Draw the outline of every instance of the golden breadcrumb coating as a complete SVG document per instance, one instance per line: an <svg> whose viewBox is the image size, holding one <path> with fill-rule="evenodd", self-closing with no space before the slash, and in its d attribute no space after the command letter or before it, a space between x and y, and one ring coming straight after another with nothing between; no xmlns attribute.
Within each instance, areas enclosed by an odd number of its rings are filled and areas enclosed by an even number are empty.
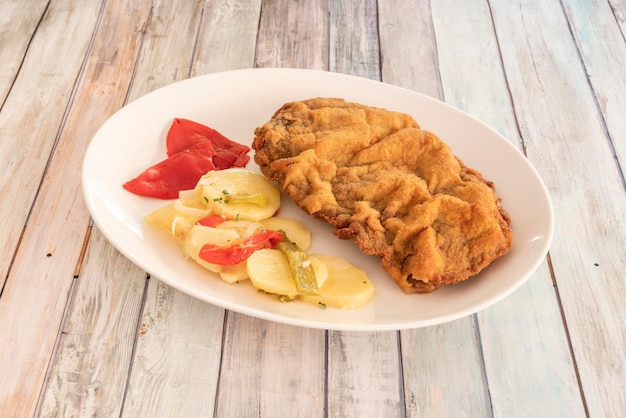
<svg viewBox="0 0 626 418"><path fill-rule="evenodd" d="M340 238L354 240L362 252L380 257L383 267L406 293L423 293L464 280L478 273L511 247L513 238L508 215L501 206L493 184L483 178L479 172L465 166L435 134L422 130L414 119L406 114L344 101L336 98L316 98L283 105L266 124L256 129L253 145L255 160L264 175L278 183L281 189L305 212L336 227L334 234Z"/></svg>

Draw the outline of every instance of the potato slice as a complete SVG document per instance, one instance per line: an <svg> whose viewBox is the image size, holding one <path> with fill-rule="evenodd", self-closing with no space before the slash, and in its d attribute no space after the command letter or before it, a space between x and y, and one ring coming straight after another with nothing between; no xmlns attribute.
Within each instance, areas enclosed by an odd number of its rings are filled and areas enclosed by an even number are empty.
<svg viewBox="0 0 626 418"><path fill-rule="evenodd" d="M320 286L320 294L315 296L302 295L301 299L307 302L342 309L351 309L359 307L371 300L375 293L375 289L371 281L363 270L343 259L339 257L316 254L309 257L316 257L324 263L328 270L328 277L323 286Z"/></svg>
<svg viewBox="0 0 626 418"><path fill-rule="evenodd" d="M280 206L280 193L276 186L264 177L259 174L240 168L222 170L209 172L201 178L199 183L202 184L204 197L215 213L222 215L229 219L239 219L257 221L268 218L274 214Z"/></svg>
<svg viewBox="0 0 626 418"><path fill-rule="evenodd" d="M167 232L181 242L183 237L198 220L209 214L209 209L202 210L197 208L190 208L183 205L179 200L175 200L145 216L145 221Z"/></svg>
<svg viewBox="0 0 626 418"><path fill-rule="evenodd" d="M231 284L242 281L248 280L247 265L247 259L242 262L231 266L223 266L219 273L222 280L226 282Z"/></svg>
<svg viewBox="0 0 626 418"><path fill-rule="evenodd" d="M179 192L179 201L186 206L194 208L201 208L205 209L209 207L203 195L203 189L202 185L196 185L194 189L188 190L183 190Z"/></svg>
<svg viewBox="0 0 626 418"><path fill-rule="evenodd" d="M254 286L263 291L274 294L286 296L290 298L294 298L298 296L295 283L286 257L280 250L272 249L261 249L253 253L247 260L247 269L248 275ZM324 284L328 276L326 265L314 256L308 257L315 272L317 282L320 287Z"/></svg>
<svg viewBox="0 0 626 418"><path fill-rule="evenodd" d="M218 246L227 245L240 238L237 232L231 229L221 229L199 225L194 225L185 236L182 242L184 252L191 258L207 269L214 272L222 272L223 266L207 262L199 257L200 250L204 244L210 243Z"/></svg>
<svg viewBox="0 0 626 418"><path fill-rule="evenodd" d="M305 251L310 247L311 239L311 234L309 230L301 221L290 219L275 217L270 217L259 222L265 227L270 230L278 231L282 230L286 234L288 239L296 243L301 249Z"/></svg>

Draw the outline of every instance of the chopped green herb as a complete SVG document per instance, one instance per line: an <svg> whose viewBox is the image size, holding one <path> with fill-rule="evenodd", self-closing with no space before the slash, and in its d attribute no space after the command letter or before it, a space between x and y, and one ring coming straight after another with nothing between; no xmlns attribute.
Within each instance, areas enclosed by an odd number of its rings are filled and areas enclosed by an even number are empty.
<svg viewBox="0 0 626 418"><path fill-rule="evenodd" d="M322 302L318 302L318 306L319 304L322 309L326 309L327 307L327 305L326 304Z"/></svg>
<svg viewBox="0 0 626 418"><path fill-rule="evenodd" d="M207 202L208 204L208 198L205 196L203 196L203 198L206 204Z"/></svg>

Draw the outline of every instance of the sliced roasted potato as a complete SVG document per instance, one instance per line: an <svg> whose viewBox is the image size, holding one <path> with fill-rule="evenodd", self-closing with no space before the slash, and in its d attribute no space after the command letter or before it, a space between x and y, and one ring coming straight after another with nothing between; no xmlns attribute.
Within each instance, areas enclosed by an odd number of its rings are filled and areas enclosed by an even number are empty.
<svg viewBox="0 0 626 418"><path fill-rule="evenodd" d="M202 184L204 197L214 212L224 216L229 219L238 219L256 221L268 218L274 214L280 206L280 193L276 186L261 175L241 168L233 168L209 172L203 176L199 183Z"/></svg>
<svg viewBox="0 0 626 418"><path fill-rule="evenodd" d="M320 287L320 294L315 296L301 295L303 301L341 309L351 309L356 308L365 304L374 297L375 289L371 281L364 271L344 259L333 256L316 254L309 257L316 257L324 263L328 270L328 277L324 284Z"/></svg>
<svg viewBox="0 0 626 418"><path fill-rule="evenodd" d="M247 260L247 271L250 279L255 287L266 292L286 296L290 298L295 298L298 294L293 276L286 257L282 251L274 249L262 249L254 252ZM326 265L313 255L309 259L313 268L319 286L322 286L328 275Z"/></svg>

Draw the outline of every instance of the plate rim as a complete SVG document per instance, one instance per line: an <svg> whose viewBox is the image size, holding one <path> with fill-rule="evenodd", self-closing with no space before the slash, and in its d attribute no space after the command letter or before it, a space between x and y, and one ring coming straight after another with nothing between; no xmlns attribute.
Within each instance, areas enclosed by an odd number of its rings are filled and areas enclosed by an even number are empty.
<svg viewBox="0 0 626 418"><path fill-rule="evenodd" d="M462 110L442 101L409 89L375 80L335 72L309 69L279 68L257 68L224 71L202 75L185 79L160 87L137 98L118 109L100 126L92 137L86 149L81 170L81 183L84 199L93 222L109 243L133 263L149 274L182 292L216 306L249 316L284 324L317 329L359 331L372 331L413 329L445 323L482 311L507 297L528 281L544 260L552 242L554 231L554 215L553 206L547 189L540 175L524 154L512 143L504 137L491 126ZM161 276L138 258L120 249L116 238L102 224L102 219L88 188L89 172L88 162L92 155L97 138L106 127L114 123L122 112L127 112L169 90L175 90L179 86L190 83L201 83L205 80L241 76L248 77L253 74L261 77L265 74L280 74L292 77L306 76L335 78L368 85L378 85L413 95L421 100L447 108L470 119L472 123L477 123L491 132L522 157L529 171L533 174L547 205L547 228L541 252L544 256L535 258L528 269L527 273L504 291L487 298L483 301L455 313L426 320L419 320L397 323L342 323L292 317L256 309L243 305L232 305L212 296L203 294Z"/></svg>

